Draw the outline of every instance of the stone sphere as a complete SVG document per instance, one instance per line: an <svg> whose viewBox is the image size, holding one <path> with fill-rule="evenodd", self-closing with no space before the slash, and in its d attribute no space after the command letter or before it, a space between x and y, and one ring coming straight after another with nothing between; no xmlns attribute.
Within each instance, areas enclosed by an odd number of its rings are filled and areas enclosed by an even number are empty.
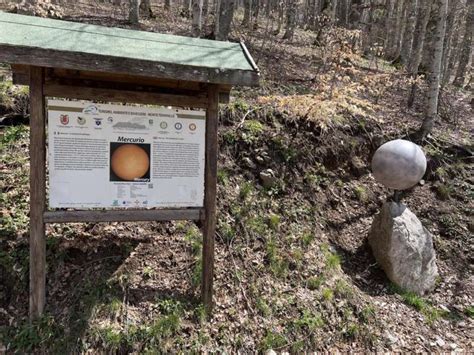
<svg viewBox="0 0 474 355"><path fill-rule="evenodd" d="M376 180L390 189L399 190L403 190L412 187L418 183L425 173L427 164L425 155L419 146L409 141L397 139L386 143L379 147L375 153L372 160L372 171Z"/></svg>

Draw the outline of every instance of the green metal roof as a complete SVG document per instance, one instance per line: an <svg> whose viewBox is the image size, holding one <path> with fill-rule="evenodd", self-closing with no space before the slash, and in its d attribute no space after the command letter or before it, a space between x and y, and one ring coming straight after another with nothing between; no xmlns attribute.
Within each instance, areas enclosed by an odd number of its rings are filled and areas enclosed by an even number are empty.
<svg viewBox="0 0 474 355"><path fill-rule="evenodd" d="M91 59L98 60L102 58L135 60L141 63L148 63L153 62L165 65L170 64L178 69L185 66L205 69L213 69L219 72L249 72L258 75L258 71L252 59L242 44L201 39L156 33L115 28L13 14L0 12L0 51L9 47L36 50L42 54L49 53L57 59L56 67L61 67L61 54L70 54L75 53L87 55L92 55ZM0 53L0 60L13 61ZM35 63L20 63L33 65ZM100 71L100 64L96 67Z"/></svg>

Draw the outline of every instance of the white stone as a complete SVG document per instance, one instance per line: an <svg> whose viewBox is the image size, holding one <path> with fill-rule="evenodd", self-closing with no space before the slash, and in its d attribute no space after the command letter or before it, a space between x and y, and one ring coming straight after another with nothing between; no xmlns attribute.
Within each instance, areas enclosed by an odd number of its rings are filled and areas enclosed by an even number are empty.
<svg viewBox="0 0 474 355"><path fill-rule="evenodd" d="M377 262L391 281L405 289L423 295L434 287L438 273L436 258L431 235L422 225L418 218L402 203L386 202L382 207L381 212L374 218L369 235L369 243Z"/></svg>
<svg viewBox="0 0 474 355"><path fill-rule="evenodd" d="M386 187L396 190L402 190L410 188L418 183L425 173L427 164L425 155L419 146L409 141L403 140L394 140L386 143L379 147L372 158L372 171L375 179Z"/></svg>

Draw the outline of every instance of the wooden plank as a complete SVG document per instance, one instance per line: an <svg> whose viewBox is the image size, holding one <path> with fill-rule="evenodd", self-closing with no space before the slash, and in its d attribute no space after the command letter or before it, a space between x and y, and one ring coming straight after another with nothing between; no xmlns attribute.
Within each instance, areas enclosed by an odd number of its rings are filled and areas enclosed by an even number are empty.
<svg viewBox="0 0 474 355"><path fill-rule="evenodd" d="M204 206L206 213L206 217L203 223L203 243L202 260L203 264L202 277L202 301L208 314L211 314L213 306L213 293L214 261L214 246L216 223L217 164L218 142L217 132L218 124L218 105L219 87L216 85L210 85L208 93L209 101L208 107L206 113L206 140L205 163L205 191Z"/></svg>
<svg viewBox="0 0 474 355"><path fill-rule="evenodd" d="M197 82L193 82L178 80L138 76L126 74L108 73L104 72L84 71L66 69L52 68L47 71L46 80L50 79L59 78L75 79L84 80L103 81L117 83L126 83L151 86L180 89L199 91L205 90L205 84Z"/></svg>
<svg viewBox="0 0 474 355"><path fill-rule="evenodd" d="M43 314L45 303L46 271L46 248L45 229L43 217L43 212L45 208L45 192L46 194L45 173L46 160L45 153L46 136L45 127L45 103L43 89L43 84L44 72L42 68L36 67L32 67L30 71L30 186L30 238L29 242L30 246L30 278L29 311L30 319L35 319Z"/></svg>
<svg viewBox="0 0 474 355"><path fill-rule="evenodd" d="M48 211L44 212L44 222L49 223L85 222L109 222L132 221L156 221L179 220L202 220L205 216L205 212L203 208L191 208L187 209L171 209L149 210L95 210L73 211Z"/></svg>
<svg viewBox="0 0 474 355"><path fill-rule="evenodd" d="M132 75L104 73L99 72L81 71L65 69L53 69L46 70L45 77L46 82L55 84L68 85L68 83L62 81L75 80L80 83L75 86L101 87L117 89L116 84L133 84L129 87L136 85L140 88L146 85L147 89L156 87L160 89L171 89L176 91L175 94L189 95L193 96L207 90L206 84L193 82L132 76ZM13 84L18 85L29 85L29 66L19 65L12 66L13 80ZM225 104L230 102L230 92L232 88L230 85L221 85L219 91L219 103Z"/></svg>
<svg viewBox="0 0 474 355"><path fill-rule="evenodd" d="M44 95L52 97L58 97L111 102L136 103L145 104L158 104L182 107L190 107L203 108L207 107L207 97L155 93L135 91L97 88L74 86L51 84L46 84L44 88Z"/></svg>
<svg viewBox="0 0 474 355"><path fill-rule="evenodd" d="M259 72L247 70L213 68L161 62L128 58L114 57L81 52L69 52L35 47L13 46L6 44L0 44L0 62L6 62L11 64L36 65L49 68L60 68L85 71L90 71L134 75L144 77L171 79L186 81L244 86L259 86Z"/></svg>

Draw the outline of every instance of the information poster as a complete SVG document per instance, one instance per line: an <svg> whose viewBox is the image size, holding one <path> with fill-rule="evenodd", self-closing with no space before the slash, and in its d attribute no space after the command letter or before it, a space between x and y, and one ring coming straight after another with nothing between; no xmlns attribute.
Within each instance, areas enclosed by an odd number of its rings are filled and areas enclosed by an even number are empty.
<svg viewBox="0 0 474 355"><path fill-rule="evenodd" d="M204 191L205 139L205 111L181 110L117 105L95 104L91 102L77 101L48 100L49 205L53 208L80 208L121 207L125 208L168 207L203 207Z"/></svg>

